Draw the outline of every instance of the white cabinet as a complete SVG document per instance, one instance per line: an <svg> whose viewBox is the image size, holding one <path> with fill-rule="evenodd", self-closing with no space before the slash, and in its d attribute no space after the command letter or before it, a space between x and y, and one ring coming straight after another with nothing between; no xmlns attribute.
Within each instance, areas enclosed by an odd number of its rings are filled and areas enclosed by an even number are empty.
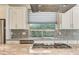
<svg viewBox="0 0 79 59"><path fill-rule="evenodd" d="M62 16L61 23L61 29L72 29L72 9L71 9L65 13L62 13L62 15L61 18Z"/></svg>
<svg viewBox="0 0 79 59"><path fill-rule="evenodd" d="M73 20L72 18L73 22L73 29L79 29L79 6L78 8L77 6L73 8Z"/></svg>
<svg viewBox="0 0 79 59"><path fill-rule="evenodd" d="M28 21L27 17L26 13L27 15L27 11L26 7L10 7L9 10L9 14L10 18L9 16L10 20L10 29L26 29L27 25L27 19Z"/></svg>
<svg viewBox="0 0 79 59"><path fill-rule="evenodd" d="M74 7L65 13L62 13L62 18L61 29L79 29L79 6L76 6Z"/></svg>

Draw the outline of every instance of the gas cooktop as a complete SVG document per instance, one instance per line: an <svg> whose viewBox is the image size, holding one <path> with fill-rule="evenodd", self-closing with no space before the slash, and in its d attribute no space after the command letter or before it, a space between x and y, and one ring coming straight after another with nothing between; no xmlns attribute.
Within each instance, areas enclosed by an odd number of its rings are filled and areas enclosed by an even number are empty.
<svg viewBox="0 0 79 59"><path fill-rule="evenodd" d="M51 45L47 44L39 43L34 43L32 48L73 48L67 44L63 43L59 43L49 44Z"/></svg>

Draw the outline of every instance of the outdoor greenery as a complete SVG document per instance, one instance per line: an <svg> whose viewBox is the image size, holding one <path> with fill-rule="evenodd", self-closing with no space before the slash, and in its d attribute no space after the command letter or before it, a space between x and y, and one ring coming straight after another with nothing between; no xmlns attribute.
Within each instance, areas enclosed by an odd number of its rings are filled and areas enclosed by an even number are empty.
<svg viewBox="0 0 79 59"><path fill-rule="evenodd" d="M51 31L43 31L43 37L53 37L53 32Z"/></svg>
<svg viewBox="0 0 79 59"><path fill-rule="evenodd" d="M31 31L31 37L42 37L42 32L40 31Z"/></svg>
<svg viewBox="0 0 79 59"><path fill-rule="evenodd" d="M53 37L53 32L51 31L31 31L31 37Z"/></svg>
<svg viewBox="0 0 79 59"><path fill-rule="evenodd" d="M51 30L55 29L55 24L30 24L30 29L35 29L39 30L40 29L44 30L45 28L45 30L48 29L53 29ZM31 31L30 34L31 32L31 37L53 37L53 32L51 31Z"/></svg>
<svg viewBox="0 0 79 59"><path fill-rule="evenodd" d="M33 29L55 29L55 24L30 24L30 28Z"/></svg>

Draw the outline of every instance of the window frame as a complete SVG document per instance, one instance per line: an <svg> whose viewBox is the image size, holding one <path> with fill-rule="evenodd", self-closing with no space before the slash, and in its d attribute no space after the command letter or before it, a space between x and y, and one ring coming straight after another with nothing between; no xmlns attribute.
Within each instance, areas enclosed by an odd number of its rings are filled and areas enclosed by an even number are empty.
<svg viewBox="0 0 79 59"><path fill-rule="evenodd" d="M32 29L30 28L29 33L29 37L32 38L55 38L53 36L49 37L47 37L43 36L43 32L46 31L55 31L57 23L56 25L55 23L55 29ZM30 32L32 31L41 31L42 33L42 37L32 37ZM29 26L30 27L30 23Z"/></svg>

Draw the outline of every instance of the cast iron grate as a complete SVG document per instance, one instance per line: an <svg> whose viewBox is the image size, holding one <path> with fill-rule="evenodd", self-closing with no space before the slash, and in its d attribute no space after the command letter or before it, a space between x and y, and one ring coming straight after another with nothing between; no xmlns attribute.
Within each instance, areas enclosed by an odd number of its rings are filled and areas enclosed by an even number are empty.
<svg viewBox="0 0 79 59"><path fill-rule="evenodd" d="M61 43L56 43L48 45L49 44L38 43L34 43L32 48L73 48L67 44Z"/></svg>

